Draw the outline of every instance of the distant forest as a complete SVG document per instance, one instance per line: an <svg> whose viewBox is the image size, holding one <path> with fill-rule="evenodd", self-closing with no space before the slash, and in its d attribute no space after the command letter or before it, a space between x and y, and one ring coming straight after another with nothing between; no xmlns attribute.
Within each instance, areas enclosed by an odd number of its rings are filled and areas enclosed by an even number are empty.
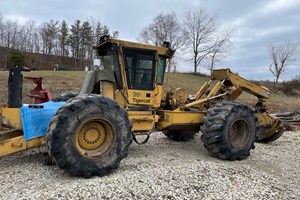
<svg viewBox="0 0 300 200"><path fill-rule="evenodd" d="M116 38L120 35L118 31L110 31L108 26L102 25L100 21L93 19L81 22L80 20L76 20L73 24L70 24L64 20L60 22L57 20L52 20L39 24L35 20L30 20L23 24L21 24L17 21L6 19L0 14L0 69L8 69L13 64L17 56L20 63L31 68L42 69L47 69L62 68L72 70L83 70L86 66L90 66L95 55L94 54L92 48L97 42L101 36L108 34Z"/></svg>

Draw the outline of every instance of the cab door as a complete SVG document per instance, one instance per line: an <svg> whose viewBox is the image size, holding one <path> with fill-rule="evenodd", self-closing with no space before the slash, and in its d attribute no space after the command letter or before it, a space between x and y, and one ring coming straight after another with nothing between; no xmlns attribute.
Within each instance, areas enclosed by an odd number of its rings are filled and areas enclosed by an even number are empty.
<svg viewBox="0 0 300 200"><path fill-rule="evenodd" d="M124 46L123 50L124 60L126 75L128 90L128 98L129 104L136 105L142 105L154 107L159 107L160 102L158 102L157 95L158 93L156 85L156 51L150 50L144 50L132 48L125 48Z"/></svg>

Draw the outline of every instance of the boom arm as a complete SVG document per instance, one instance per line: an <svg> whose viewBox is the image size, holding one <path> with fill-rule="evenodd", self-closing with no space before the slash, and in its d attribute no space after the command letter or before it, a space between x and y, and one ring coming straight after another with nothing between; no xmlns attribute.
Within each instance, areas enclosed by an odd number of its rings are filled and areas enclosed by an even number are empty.
<svg viewBox="0 0 300 200"><path fill-rule="evenodd" d="M207 82L202 86L195 96L195 101L192 102L178 108L178 110L183 110L186 108L190 108L195 106L203 107L202 105L210 100L222 97L222 96L229 95L231 100L235 99L244 91L245 91L257 97L259 102L264 102L270 98L270 94L269 90L265 87L256 85L238 75L231 72L230 69L220 69L218 70L213 70L211 76L211 81L207 83ZM207 97L202 97L209 87L212 80L219 80L211 90L206 96ZM226 92L219 92L226 87ZM265 107L262 108L265 109Z"/></svg>
<svg viewBox="0 0 300 200"><path fill-rule="evenodd" d="M256 85L247 80L243 78L238 75L231 72L230 69L222 69L218 70L213 70L212 73L212 79L220 80L224 80L224 85L231 86L241 87L241 89L255 96L257 96L257 98L265 100L270 98L270 94L269 90L265 87Z"/></svg>

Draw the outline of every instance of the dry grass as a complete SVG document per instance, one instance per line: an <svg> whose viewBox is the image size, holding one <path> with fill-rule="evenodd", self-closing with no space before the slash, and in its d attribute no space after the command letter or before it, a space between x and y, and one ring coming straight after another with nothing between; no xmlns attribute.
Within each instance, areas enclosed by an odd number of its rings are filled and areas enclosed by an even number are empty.
<svg viewBox="0 0 300 200"><path fill-rule="evenodd" d="M80 71L34 71L32 72L24 72L23 75L25 77L43 77L44 87L50 91L54 96L67 91L79 91L84 80L86 72ZM171 73L165 76L166 88L175 87L179 87L187 89L193 95L201 86L204 82L209 80L209 78L196 75L176 73ZM294 110L300 111L300 102L299 97L289 97L278 94L273 94L270 100L267 104L269 108L270 113L280 112L284 112ZM7 85L8 71L0 71L0 105L1 105L7 102ZM23 103L31 103L31 99L25 94L28 94L29 90L34 88L34 85L31 81L24 79L23 84ZM249 105L254 105L256 102L256 97L247 94L243 94L239 99L239 101L244 102Z"/></svg>
<svg viewBox="0 0 300 200"><path fill-rule="evenodd" d="M67 91L79 91L84 80L86 72L80 71L81 72L75 71L34 71L30 72L23 72L23 77L43 77L43 85L45 89L49 90L52 94L54 96ZM8 81L9 71L1 71L0 74L0 106L8 101ZM31 89L35 88L35 84L28 80L24 78L23 81L23 103L32 103L31 99L27 95Z"/></svg>
<svg viewBox="0 0 300 200"><path fill-rule="evenodd" d="M300 104L299 97L289 97L276 94L272 94L270 99L266 102L266 104L268 108L268 112L271 113L280 113L294 111L300 112ZM241 97L238 98L238 102L239 101L251 106L255 105L257 101L257 99L255 96L248 94L242 94Z"/></svg>
<svg viewBox="0 0 300 200"><path fill-rule="evenodd" d="M197 75L190 74L176 73L167 73L165 77L165 82L166 88L174 87L175 88L179 87L184 88L189 91L189 93L193 94L197 92L200 89L204 82L209 81L209 79L210 78Z"/></svg>

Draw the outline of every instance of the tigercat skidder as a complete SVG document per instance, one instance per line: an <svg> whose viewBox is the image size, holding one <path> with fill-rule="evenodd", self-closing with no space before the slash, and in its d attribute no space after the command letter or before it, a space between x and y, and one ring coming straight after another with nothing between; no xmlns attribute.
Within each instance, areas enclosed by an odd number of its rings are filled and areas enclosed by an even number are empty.
<svg viewBox="0 0 300 200"><path fill-rule="evenodd" d="M211 74L211 80L203 84L195 95L191 95L183 88L170 89L166 91L163 84L166 70L174 53L167 42L160 47L119 40L104 35L95 48L105 69L92 71L87 74L83 85L78 95L59 105L46 122L47 127L44 133L38 133L34 136L28 137L28 131L32 130L31 126L41 126L36 122L28 128L28 122L32 117L23 118L23 105L15 107L11 106L2 109L1 119L0 150L0 157L46 143L50 157L56 165L71 175L89 177L96 175L102 176L117 168L121 160L128 155L128 149L133 140L139 135L146 135L146 139L152 132L161 131L170 139L182 141L190 139L201 130L201 138L206 149L215 157L227 160L242 160L249 156L255 142L271 142L279 138L284 132L283 122L269 115L265 103L271 97L268 89L254 84L233 73L228 69L213 70ZM253 108L235 101L244 91L256 96L258 101ZM34 110L35 119L40 117L45 109L41 104L28 106Z"/></svg>

